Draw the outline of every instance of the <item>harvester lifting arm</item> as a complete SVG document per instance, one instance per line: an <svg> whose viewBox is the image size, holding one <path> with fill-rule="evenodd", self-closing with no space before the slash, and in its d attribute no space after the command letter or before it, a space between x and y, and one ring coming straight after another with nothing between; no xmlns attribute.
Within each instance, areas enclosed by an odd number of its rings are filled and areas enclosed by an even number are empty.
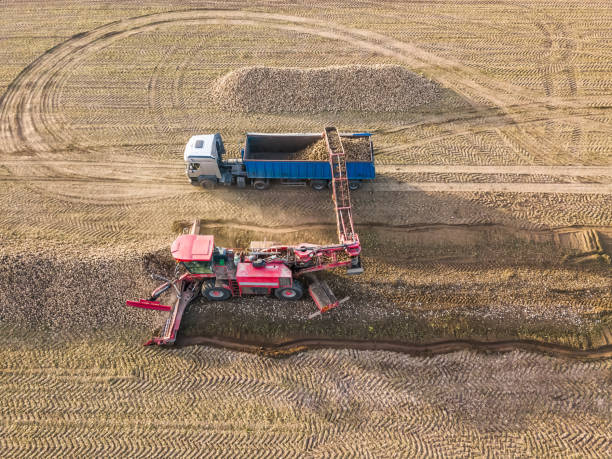
<svg viewBox="0 0 612 459"><path fill-rule="evenodd" d="M158 280L166 282L156 289L153 294L157 297L162 293L166 291L169 287L173 287L176 292L178 299L181 295L180 289L176 286L176 282L166 278L160 275L152 274L151 279Z"/></svg>
<svg viewBox="0 0 612 459"><path fill-rule="evenodd" d="M354 231L345 153L337 128L333 127L326 127L323 134L328 150L332 181L333 200L335 209L339 246L326 246L313 248L313 259L317 261L313 266L297 270L296 275L342 266L347 266L347 274L357 274L363 272L359 256L361 248L358 236ZM309 293L319 310L309 316L310 319L318 316L325 312L338 306L349 299L348 297L338 300L326 282L321 281L311 274L306 274L310 279ZM340 247L351 258L347 261L338 259ZM321 262L322 258L328 262Z"/></svg>
<svg viewBox="0 0 612 459"><path fill-rule="evenodd" d="M345 151L336 127L326 127L323 133L328 150L331 173L332 194L337 224L337 232L340 246L329 246L318 247L315 251L319 256L332 257L333 262L323 269L332 268L343 265L348 265L347 274L358 274L363 272L359 256L361 249L359 238L354 229ZM341 247L350 258L350 263L344 262L336 263L337 256L336 249ZM310 269L306 271L313 271L318 269Z"/></svg>
<svg viewBox="0 0 612 459"><path fill-rule="evenodd" d="M150 299L141 299L137 301L126 300L126 305L139 308L169 312L170 313L163 326L160 335L147 341L144 345L150 345L154 344L161 345L173 344L175 342L183 314L188 305L197 295L196 289L199 284L188 281L185 275L179 277L178 264L175 271L175 279L171 280L165 277L154 274L150 275L152 279L163 281L164 283L155 289L152 293ZM175 290L176 299L172 305L164 305L154 300L171 288ZM190 234L198 234L200 225L199 220L195 220L191 229Z"/></svg>

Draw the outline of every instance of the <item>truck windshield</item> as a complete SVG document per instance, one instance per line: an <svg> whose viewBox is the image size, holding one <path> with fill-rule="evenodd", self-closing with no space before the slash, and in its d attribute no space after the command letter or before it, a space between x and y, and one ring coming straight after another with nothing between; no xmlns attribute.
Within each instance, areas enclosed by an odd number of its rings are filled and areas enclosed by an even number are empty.
<svg viewBox="0 0 612 459"><path fill-rule="evenodd" d="M183 263L185 267L190 273L195 274L205 274L212 273L211 261L193 261L191 262L185 262Z"/></svg>

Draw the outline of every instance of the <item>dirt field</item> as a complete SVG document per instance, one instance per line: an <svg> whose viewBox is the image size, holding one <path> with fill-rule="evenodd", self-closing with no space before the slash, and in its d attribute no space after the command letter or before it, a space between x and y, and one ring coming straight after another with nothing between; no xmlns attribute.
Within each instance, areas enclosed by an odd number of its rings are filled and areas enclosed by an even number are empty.
<svg viewBox="0 0 612 459"><path fill-rule="evenodd" d="M331 457L343 456L386 457L395 455L449 457L499 456L514 457L561 457L574 456L606 457L610 451L611 361L584 363L519 352L497 355L461 352L435 357L411 357L388 352L314 351L279 360L197 346L167 351L132 346L133 335L108 342L92 338L50 345L17 337L5 342L0 352L0 397L3 401L0 435L0 448L5 456L79 456L148 457L162 454L185 457L218 456Z"/></svg>
<svg viewBox="0 0 612 459"><path fill-rule="evenodd" d="M216 304L201 301L189 308L183 335L279 339L323 336L427 342L443 339L529 339L588 349L612 345L612 14L606 1L552 1L320 2L128 2L32 0L0 4L0 261L0 321L10 348L2 350L0 396L5 410L0 430L0 448L16 455L101 454L95 432L123 430L105 444L120 456L172 450L151 416L159 408L168 422L176 420L172 405L201 407L176 430L180 451L230 448L245 455L276 441L288 452L307 449L312 457L370 450L374 456L405 447L408 455L608 455L610 364L571 363L519 352L502 356L462 353L430 359L351 351L322 351L277 361L205 348L157 351L137 347L162 316L124 308L123 299L146 295L153 285L146 275L172 271L168 248L181 224L197 217L220 244L243 248L252 240L334 242L335 226L329 193L297 188L201 190L188 184L182 162L183 145L192 134L221 132L230 157L238 157L245 132L317 132L332 124L342 132L373 132L377 180L352 194L356 227L363 244L365 274L355 278L332 273L326 278L339 295L352 298L337 311L315 322L305 320L314 306L306 300L291 306L265 298ZM300 109L285 111L276 94L259 95L261 69L291 93ZM247 78L228 111L214 85L237 77ZM322 105L313 96L322 84L338 89L351 83L351 91ZM171 380L195 390L161 391L164 369L171 369ZM42 331L43 346L31 347L21 335ZM49 345L65 335L78 338L72 345ZM72 401L58 396L67 388L78 388ZM106 344L87 334L108 330ZM422 88L418 98L406 97L408 88ZM31 400L40 398L46 409L37 412ZM486 384L480 375L505 375ZM195 380L181 380L184 364ZM242 421L235 407L252 410ZM319 380L330 381L332 389L318 389ZM212 407L210 392L225 401ZM123 409L111 423L105 416ZM206 431L193 441L192 430ZM388 88L378 97L373 87ZM361 69L357 81L349 69Z"/></svg>

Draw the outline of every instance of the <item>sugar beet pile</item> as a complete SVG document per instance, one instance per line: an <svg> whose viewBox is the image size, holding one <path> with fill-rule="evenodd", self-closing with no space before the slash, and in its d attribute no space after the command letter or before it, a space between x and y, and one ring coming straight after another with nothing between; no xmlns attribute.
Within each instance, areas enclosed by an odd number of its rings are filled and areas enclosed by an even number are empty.
<svg viewBox="0 0 612 459"><path fill-rule="evenodd" d="M56 253L18 254L5 254L0 256L0 324L24 328L39 327L54 330L78 329L91 330L112 326L127 327L150 327L158 325L160 316L146 311L124 306L126 299L146 296L157 283L149 278L150 273L171 274L173 264L166 249L155 253L122 253L118 251L85 254L79 253L65 253L61 256Z"/></svg>
<svg viewBox="0 0 612 459"><path fill-rule="evenodd" d="M343 111L398 112L434 101L441 94L441 86L399 65L351 65L344 66L317 68L275 68L262 66L241 68L225 75L215 82L212 87L213 100L217 101L223 109L236 112L266 112L271 113L294 112L332 112Z"/></svg>
<svg viewBox="0 0 612 459"><path fill-rule="evenodd" d="M348 160L351 161L370 161L370 141L369 137L361 137L359 138L342 138L342 144ZM329 155L325 140L321 139L311 144L305 148L288 155L285 159L292 160L317 161L329 161Z"/></svg>

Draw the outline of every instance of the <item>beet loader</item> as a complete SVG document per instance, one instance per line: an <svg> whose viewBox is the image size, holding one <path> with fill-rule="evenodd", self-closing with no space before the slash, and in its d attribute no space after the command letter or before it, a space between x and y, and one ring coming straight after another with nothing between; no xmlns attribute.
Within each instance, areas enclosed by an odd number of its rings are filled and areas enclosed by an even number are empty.
<svg viewBox="0 0 612 459"><path fill-rule="evenodd" d="M315 272L343 267L351 274L363 273L363 268L360 259L361 248L358 235L354 231L345 153L339 133L335 127L327 127L323 133L328 150L331 173L331 185L337 223L338 243L331 245L302 244L295 246L266 242L252 242L248 250L240 251L215 246L213 235L199 235L199 224L195 221L190 234L182 234L172 243L171 252L177 263L177 272L174 280L154 276L165 282L154 290L150 298L127 302L128 306L168 312L168 317L159 336L151 339L145 344L169 345L175 342L183 314L188 304L201 295L212 301L223 301L235 297L254 295L272 295L282 300L298 300L308 291L318 310L310 316L312 318L338 306L343 300L339 301L326 283L316 278ZM156 300L169 289L175 293L176 301L171 305L165 305ZM180 274L182 266L185 272Z"/></svg>

